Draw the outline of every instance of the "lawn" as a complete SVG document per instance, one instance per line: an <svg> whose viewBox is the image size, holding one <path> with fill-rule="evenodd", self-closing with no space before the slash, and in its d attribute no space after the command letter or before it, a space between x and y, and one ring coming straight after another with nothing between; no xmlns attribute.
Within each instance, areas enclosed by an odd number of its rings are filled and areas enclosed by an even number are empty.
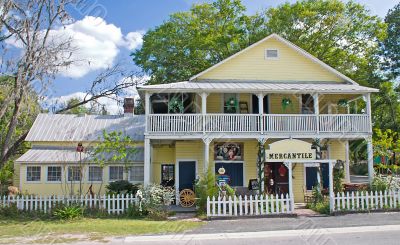
<svg viewBox="0 0 400 245"><path fill-rule="evenodd" d="M62 235L82 235L86 237L97 239L103 239L104 237L111 236L136 235L147 234L177 233L196 228L202 225L204 222L186 221L154 221L140 220L118 219L103 219L86 218L82 219L69 221L25 221L0 220L0 244L3 241L14 241L11 239L20 239L23 237L35 237L36 241L48 242L55 237ZM65 239L58 242L67 242L67 237Z"/></svg>

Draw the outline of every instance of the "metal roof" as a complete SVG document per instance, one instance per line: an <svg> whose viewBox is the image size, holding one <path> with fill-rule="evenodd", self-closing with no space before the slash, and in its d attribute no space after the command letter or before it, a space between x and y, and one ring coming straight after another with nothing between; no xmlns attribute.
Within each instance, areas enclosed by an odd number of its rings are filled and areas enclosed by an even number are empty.
<svg viewBox="0 0 400 245"><path fill-rule="evenodd" d="M144 115L125 116L99 115L78 115L56 114L39 114L36 119L25 140L30 142L41 141L70 142L76 142L97 141L103 136L103 130L109 131L121 131L135 141L144 141L144 137L145 119Z"/></svg>
<svg viewBox="0 0 400 245"><path fill-rule="evenodd" d="M202 80L200 81L188 81L165 84L152 85L148 85L140 87L139 90L156 91L161 92L165 91L198 92L202 91L207 92L248 92L257 93L261 92L270 93L281 93L302 92L339 93L361 93L376 92L380 91L377 89L361 86L357 84L351 84L328 82L294 82L296 81L284 82L258 81L226 80Z"/></svg>
<svg viewBox="0 0 400 245"><path fill-rule="evenodd" d="M19 158L15 162L32 163L78 163L80 160L80 156L78 152L74 149L70 148L71 149L61 149L47 148L43 149L39 148L36 149L31 149L29 150ZM144 162L144 151L143 147L137 147L137 153L129 157L129 162ZM83 162L91 162L92 157L89 153L85 152L81 156Z"/></svg>

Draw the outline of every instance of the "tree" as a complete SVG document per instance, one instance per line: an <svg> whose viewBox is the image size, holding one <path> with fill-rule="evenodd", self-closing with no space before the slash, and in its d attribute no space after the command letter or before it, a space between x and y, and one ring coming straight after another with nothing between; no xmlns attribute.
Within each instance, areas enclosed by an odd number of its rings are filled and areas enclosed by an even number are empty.
<svg viewBox="0 0 400 245"><path fill-rule="evenodd" d="M135 63L151 76L149 83L167 83L186 80L191 76L205 69L253 43L259 39L258 33L262 23L258 15L254 16L245 16L245 9L240 0L217 0L216 2L193 5L189 12L179 12L171 15L169 19L161 25L148 31L144 36L144 43L141 49L133 52L132 56Z"/></svg>
<svg viewBox="0 0 400 245"><path fill-rule="evenodd" d="M391 9L389 11L385 18L385 21L387 25L387 37L381 44L382 54L385 60L383 67L382 67L389 79L396 79L400 74L400 3L399 3Z"/></svg>

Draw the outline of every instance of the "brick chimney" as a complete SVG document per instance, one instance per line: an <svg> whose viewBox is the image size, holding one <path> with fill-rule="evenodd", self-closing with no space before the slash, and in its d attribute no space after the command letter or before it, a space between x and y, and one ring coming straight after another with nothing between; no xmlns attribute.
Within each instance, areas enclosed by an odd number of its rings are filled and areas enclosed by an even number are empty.
<svg viewBox="0 0 400 245"><path fill-rule="evenodd" d="M123 104L124 112L124 116L133 116L134 114L134 98L124 98L124 106Z"/></svg>

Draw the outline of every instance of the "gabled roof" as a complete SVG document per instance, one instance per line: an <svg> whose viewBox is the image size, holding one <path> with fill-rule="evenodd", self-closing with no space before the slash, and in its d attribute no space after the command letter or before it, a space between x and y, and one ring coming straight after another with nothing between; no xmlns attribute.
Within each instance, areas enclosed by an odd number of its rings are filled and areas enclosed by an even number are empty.
<svg viewBox="0 0 400 245"><path fill-rule="evenodd" d="M271 34L263 39L251 45L244 49L225 59L218 63L199 73L190 78L189 81L193 81L208 72L216 68L230 60L243 53L259 45L269 39L274 38L279 41L285 44L305 57L309 59L319 65L323 68L344 80L352 84L357 84L357 83L348 77L320 60L301 48L289 41L283 38L277 34Z"/></svg>
<svg viewBox="0 0 400 245"><path fill-rule="evenodd" d="M51 141L58 142L76 142L99 141L103 134L103 130L109 131L121 131L130 136L133 141L144 141L144 131L145 119L144 115L127 116L99 115L78 115L56 114L39 114L32 126L25 140L31 142L47 142Z"/></svg>

